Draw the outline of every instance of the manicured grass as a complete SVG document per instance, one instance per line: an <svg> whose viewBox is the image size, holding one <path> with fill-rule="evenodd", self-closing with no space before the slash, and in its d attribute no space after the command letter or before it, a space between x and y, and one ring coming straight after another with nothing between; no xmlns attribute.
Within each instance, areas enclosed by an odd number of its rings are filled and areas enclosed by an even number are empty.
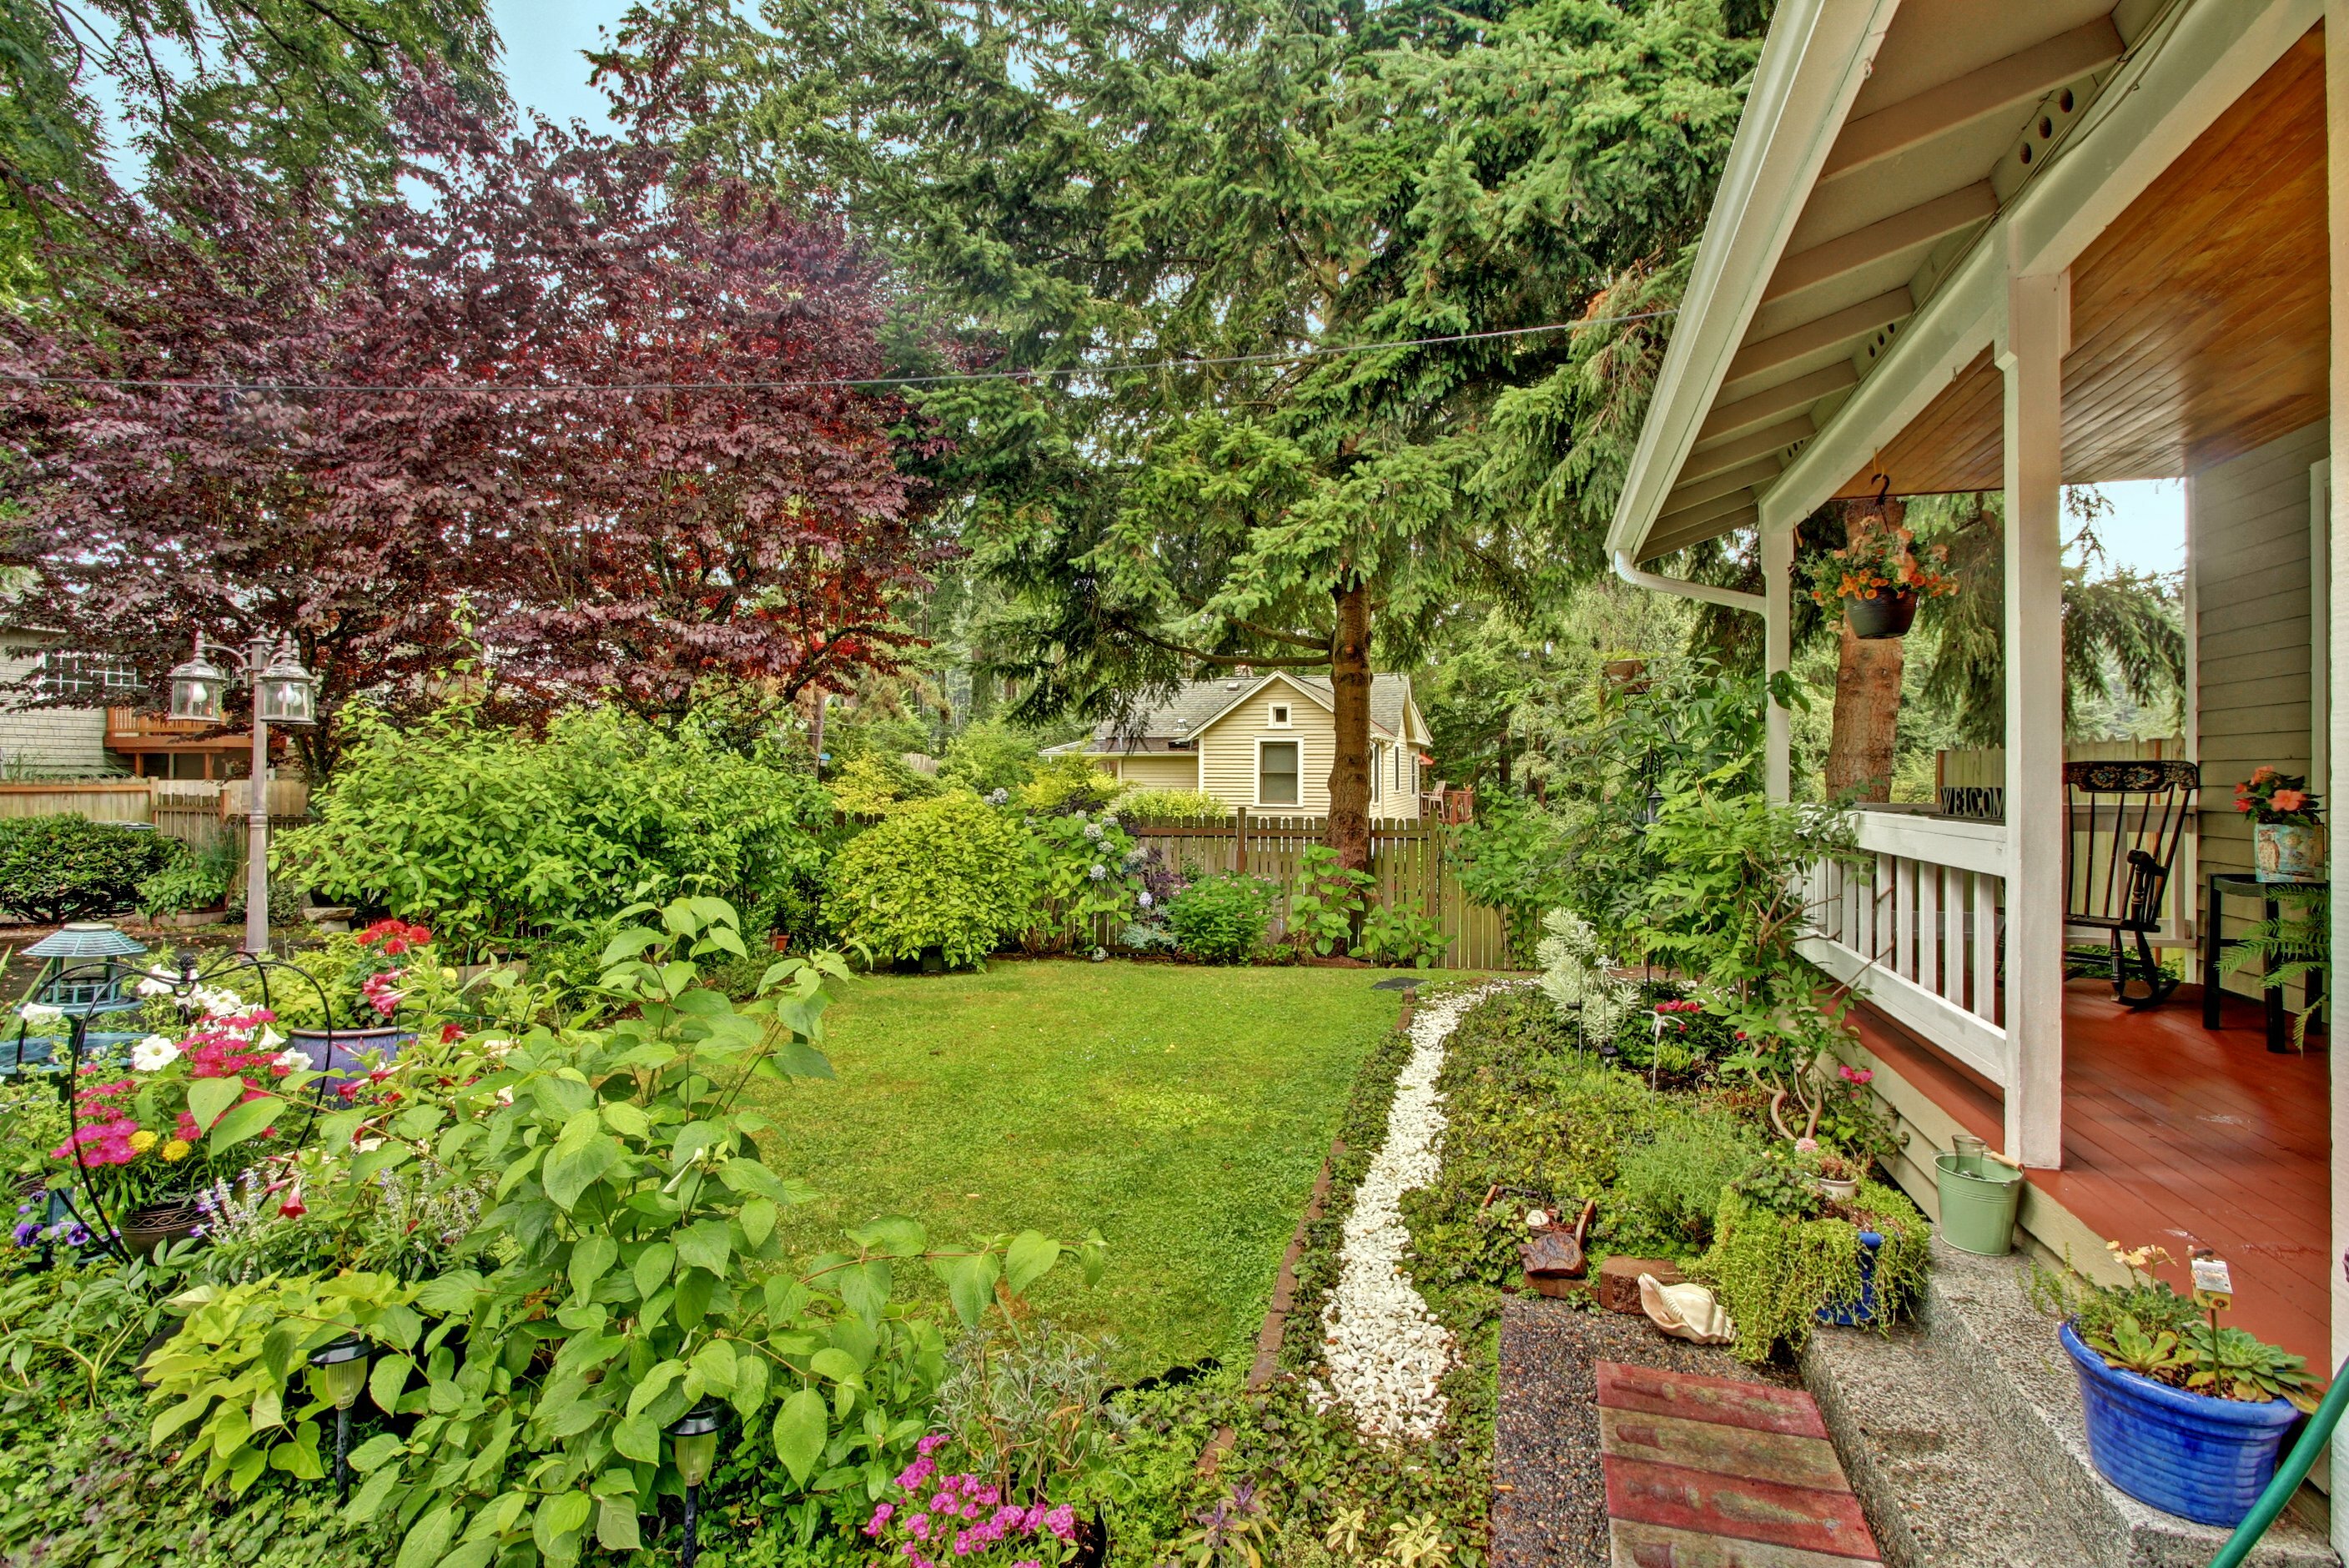
<svg viewBox="0 0 2349 1568"><path fill-rule="evenodd" d="M1398 995L1371 989L1375 970L1214 968L1122 963L996 963L986 974L858 977L825 1016L826 1047L838 1078L774 1087L764 1099L788 1130L767 1152L771 1166L807 1178L824 1196L784 1217L783 1241L802 1257L834 1248L843 1227L896 1212L922 1221L936 1243L1032 1227L1071 1241L1097 1227L1112 1247L1103 1282L1089 1292L1068 1264L1035 1293L1038 1310L1066 1326L1117 1336L1119 1371L1139 1377L1211 1356L1244 1356L1260 1324L1280 1255L1309 1195L1359 1059L1397 1016ZM926 1266L899 1271L904 1294L943 1299Z"/></svg>

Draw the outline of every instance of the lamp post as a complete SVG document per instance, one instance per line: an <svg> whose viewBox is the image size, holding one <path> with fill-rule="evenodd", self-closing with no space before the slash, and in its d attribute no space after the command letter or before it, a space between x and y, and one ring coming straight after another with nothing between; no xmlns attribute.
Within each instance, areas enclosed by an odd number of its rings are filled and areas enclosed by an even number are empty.
<svg viewBox="0 0 2349 1568"><path fill-rule="evenodd" d="M313 1352L308 1360L322 1372L326 1394L336 1410L335 1473L340 1504L348 1502L350 1478L347 1456L351 1410L367 1382L368 1345L363 1337L355 1335L344 1336Z"/></svg>
<svg viewBox="0 0 2349 1568"><path fill-rule="evenodd" d="M171 670L171 716L176 719L219 723L223 716L222 695L231 677L207 655L219 653L232 661L252 685L254 711L248 808L248 848L245 951L257 955L269 952L268 879L266 859L268 827L267 726L273 722L284 725L315 724L315 678L299 662L290 637L254 636L243 650L207 643L199 631L192 658Z"/></svg>
<svg viewBox="0 0 2349 1568"><path fill-rule="evenodd" d="M667 1429L672 1440L672 1455L685 1490L684 1511L684 1539L679 1562L689 1568L698 1562L698 1492L713 1466L717 1449L717 1437L723 1424L722 1406L706 1399Z"/></svg>

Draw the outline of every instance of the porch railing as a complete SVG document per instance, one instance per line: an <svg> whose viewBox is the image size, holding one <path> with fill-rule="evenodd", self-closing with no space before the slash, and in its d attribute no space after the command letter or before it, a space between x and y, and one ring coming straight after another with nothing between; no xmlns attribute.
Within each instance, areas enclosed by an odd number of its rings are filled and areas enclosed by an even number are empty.
<svg viewBox="0 0 2349 1568"><path fill-rule="evenodd" d="M1858 846L1874 859L1867 868L1822 863L1809 877L1806 891L1816 934L1805 942L1806 954L1880 1010L1996 1084L2008 1081L2009 1054L2000 961L2006 851L2004 825L1893 811L1864 810L1858 813Z"/></svg>

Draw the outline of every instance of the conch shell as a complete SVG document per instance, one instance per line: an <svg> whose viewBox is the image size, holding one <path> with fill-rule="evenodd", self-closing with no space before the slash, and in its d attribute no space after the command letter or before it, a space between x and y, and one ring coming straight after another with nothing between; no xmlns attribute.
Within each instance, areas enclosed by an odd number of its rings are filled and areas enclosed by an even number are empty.
<svg viewBox="0 0 2349 1568"><path fill-rule="evenodd" d="M1728 1344L1735 1338L1734 1325L1706 1286L1692 1283L1662 1284L1651 1274L1642 1274L1638 1282L1642 1309L1663 1333L1702 1345Z"/></svg>

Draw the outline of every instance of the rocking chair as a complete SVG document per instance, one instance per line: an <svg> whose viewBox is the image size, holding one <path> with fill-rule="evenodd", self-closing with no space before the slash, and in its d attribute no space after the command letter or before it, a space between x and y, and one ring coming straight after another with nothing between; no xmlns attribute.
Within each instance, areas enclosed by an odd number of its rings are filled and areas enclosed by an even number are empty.
<svg viewBox="0 0 2349 1568"><path fill-rule="evenodd" d="M2108 949L2066 945L2065 978L2106 975L2116 1000L2135 1010L2166 1002L2180 982L2156 960L2149 938L2162 924L2162 903L2180 842L2193 817L2199 782L2197 764L2174 760L2068 762L2064 768L2067 828L2066 927L2100 929L2108 934Z"/></svg>

